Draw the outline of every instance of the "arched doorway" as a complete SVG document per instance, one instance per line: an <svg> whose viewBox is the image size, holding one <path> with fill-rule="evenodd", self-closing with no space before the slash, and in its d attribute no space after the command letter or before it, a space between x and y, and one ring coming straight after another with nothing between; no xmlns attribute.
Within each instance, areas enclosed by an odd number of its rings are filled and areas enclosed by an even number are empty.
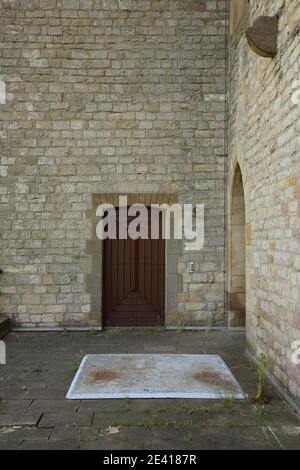
<svg viewBox="0 0 300 470"><path fill-rule="evenodd" d="M245 231L246 224L245 211L245 200L243 182L240 166L237 163L233 180L231 199L228 240L229 244L228 249L228 327L244 327L246 322L246 254Z"/></svg>

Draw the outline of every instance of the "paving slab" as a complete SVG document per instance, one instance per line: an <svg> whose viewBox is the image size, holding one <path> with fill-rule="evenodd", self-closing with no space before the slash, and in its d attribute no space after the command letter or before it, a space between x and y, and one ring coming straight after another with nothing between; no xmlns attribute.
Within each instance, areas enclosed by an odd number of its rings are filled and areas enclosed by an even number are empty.
<svg viewBox="0 0 300 470"><path fill-rule="evenodd" d="M48 428L65 425L74 426L80 426L87 425L85 426L91 425L93 417L93 412L85 411L75 413L68 411L62 412L56 412L52 413L48 412L43 414L41 419L39 423L39 428Z"/></svg>
<svg viewBox="0 0 300 470"><path fill-rule="evenodd" d="M176 352L177 350L175 345L162 345L148 344L150 345L145 345L144 344L143 349L147 354L147 352L152 353L169 353Z"/></svg>
<svg viewBox="0 0 300 470"><path fill-rule="evenodd" d="M158 448L159 441L151 429L147 430L136 428L124 428L120 427L116 433L112 434L100 435L96 440L85 441L80 443L80 449L85 450L94 450L121 449L119 450L128 449L136 450L143 449L153 449ZM108 430L104 428L101 430L103 434Z"/></svg>
<svg viewBox="0 0 300 470"><path fill-rule="evenodd" d="M21 444L17 441L13 441L4 439L0 439L0 450L20 450Z"/></svg>
<svg viewBox="0 0 300 470"><path fill-rule="evenodd" d="M32 402L32 400L25 400L19 399L15 400L7 399L8 400L3 399L1 400L0 401L0 414L21 413L27 411Z"/></svg>
<svg viewBox="0 0 300 470"><path fill-rule="evenodd" d="M77 440L81 442L86 441L91 441L96 439L99 435L99 429L95 427L89 426L79 426L73 427L75 426L64 425L66 426L56 426L51 432L48 440L52 441L75 440L73 439Z"/></svg>
<svg viewBox="0 0 300 470"><path fill-rule="evenodd" d="M75 413L79 408L81 404L81 400L75 401L77 400L71 401L67 401L64 399L52 399L54 400L48 399L39 399L30 401L31 405L30 406L30 411L33 412L37 411L42 413L51 412L61 412L70 411ZM1 413L1 406L0 411Z"/></svg>
<svg viewBox="0 0 300 470"><path fill-rule="evenodd" d="M80 445L80 442L75 440L47 441L49 442L43 441L33 441L27 440L29 441L24 441L21 446L21 450L75 450L79 449Z"/></svg>
<svg viewBox="0 0 300 470"><path fill-rule="evenodd" d="M16 426L6 426L0 428L0 443L2 440L9 441L13 441L17 442L21 444L25 440L48 440L52 431L48 429L42 429L35 427L30 427L22 425Z"/></svg>
<svg viewBox="0 0 300 470"><path fill-rule="evenodd" d="M36 426L41 416L41 413L18 413L14 412L16 413L6 413L0 414L0 427L5 426Z"/></svg>

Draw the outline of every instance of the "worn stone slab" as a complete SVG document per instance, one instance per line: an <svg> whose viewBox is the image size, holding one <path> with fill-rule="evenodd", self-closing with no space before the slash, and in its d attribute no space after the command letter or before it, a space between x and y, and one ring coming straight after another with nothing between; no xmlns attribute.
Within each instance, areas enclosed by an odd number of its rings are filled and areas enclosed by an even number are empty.
<svg viewBox="0 0 300 470"><path fill-rule="evenodd" d="M14 412L16 413L6 413L0 414L0 427L3 426L36 426L41 416L41 413L37 412L38 413L18 413Z"/></svg>
<svg viewBox="0 0 300 470"><path fill-rule="evenodd" d="M78 409L80 405L80 401L71 401L73 402L68 401L64 398L65 399L50 400L52 399L39 399L33 401L30 407L30 411L37 411L45 413L48 412L60 412L69 411L74 412Z"/></svg>
<svg viewBox="0 0 300 470"><path fill-rule="evenodd" d="M0 450L19 450L20 448L20 443L16 441L4 440L1 437L0 442Z"/></svg>
<svg viewBox="0 0 300 470"><path fill-rule="evenodd" d="M97 427L91 426L72 426L66 425L64 426L58 426L53 429L51 433L50 441L51 441L76 440L83 442L84 441L91 441L97 438L99 431Z"/></svg>
<svg viewBox="0 0 300 470"><path fill-rule="evenodd" d="M48 440L51 433L51 429L42 429L37 427L21 426L6 426L0 428L0 443L3 440L8 441L12 441L20 443L26 440Z"/></svg>
<svg viewBox="0 0 300 470"><path fill-rule="evenodd" d="M98 428L105 428L111 426L128 427L128 425L135 426L142 423L149 418L142 413L138 411L120 412L117 411L113 412L104 413L96 411L94 415L92 424Z"/></svg>
<svg viewBox="0 0 300 470"><path fill-rule="evenodd" d="M28 440L23 442L21 448L23 450L75 450L79 449L79 445L80 445L79 441L73 440L48 441L32 441Z"/></svg>
<svg viewBox="0 0 300 470"><path fill-rule="evenodd" d="M4 399L0 400L0 414L21 413L28 411L29 406L32 402L32 400L21 400L15 399L17 400L9 399Z"/></svg>
<svg viewBox="0 0 300 470"><path fill-rule="evenodd" d="M48 428L51 427L62 426L60 425L76 426L91 425L92 420L93 416L93 411L85 411L76 413L68 411L52 413L44 413L39 423L39 427L43 428L44 427Z"/></svg>
<svg viewBox="0 0 300 470"><path fill-rule="evenodd" d="M144 347L143 348L145 352L156 353L161 353L176 352L176 346L170 345L157 345L151 344L149 345L144 345Z"/></svg>
<svg viewBox="0 0 300 470"><path fill-rule="evenodd" d="M123 428L119 428L117 432L113 434L106 433L107 429L103 428L101 431L101 435L95 440L82 442L80 444L80 449L85 450L106 450L108 449L113 450L132 449L136 450L141 449L156 449L160 441L155 436L153 429L143 429L139 427L131 427L129 428L125 427Z"/></svg>
<svg viewBox="0 0 300 470"><path fill-rule="evenodd" d="M199 398L203 399L230 398L244 399L246 396L238 383L222 359L217 355L195 355L141 354L107 354L105 355L88 355L83 359L67 394L67 398L76 399L139 398Z"/></svg>

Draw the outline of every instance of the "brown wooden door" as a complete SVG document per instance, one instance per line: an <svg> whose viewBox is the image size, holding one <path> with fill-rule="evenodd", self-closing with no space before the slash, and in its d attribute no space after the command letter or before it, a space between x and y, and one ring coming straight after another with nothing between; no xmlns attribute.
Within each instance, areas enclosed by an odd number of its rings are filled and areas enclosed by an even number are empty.
<svg viewBox="0 0 300 470"><path fill-rule="evenodd" d="M164 319L165 264L165 244L160 234L160 239L153 240L149 239L145 240L140 239L136 240L127 239L105 240L104 245L104 326L158 326L163 325ZM150 232L150 219L149 221L149 234Z"/></svg>

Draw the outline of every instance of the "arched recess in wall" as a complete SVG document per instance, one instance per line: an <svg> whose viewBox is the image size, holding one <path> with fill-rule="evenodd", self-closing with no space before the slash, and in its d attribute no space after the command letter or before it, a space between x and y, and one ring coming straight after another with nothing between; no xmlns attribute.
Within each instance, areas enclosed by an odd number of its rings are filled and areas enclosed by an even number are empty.
<svg viewBox="0 0 300 470"><path fill-rule="evenodd" d="M242 174L238 162L235 167L232 188L230 210L229 218L228 243L229 243L228 250L228 327L244 327L246 323L246 237L245 233L246 227L245 198Z"/></svg>

